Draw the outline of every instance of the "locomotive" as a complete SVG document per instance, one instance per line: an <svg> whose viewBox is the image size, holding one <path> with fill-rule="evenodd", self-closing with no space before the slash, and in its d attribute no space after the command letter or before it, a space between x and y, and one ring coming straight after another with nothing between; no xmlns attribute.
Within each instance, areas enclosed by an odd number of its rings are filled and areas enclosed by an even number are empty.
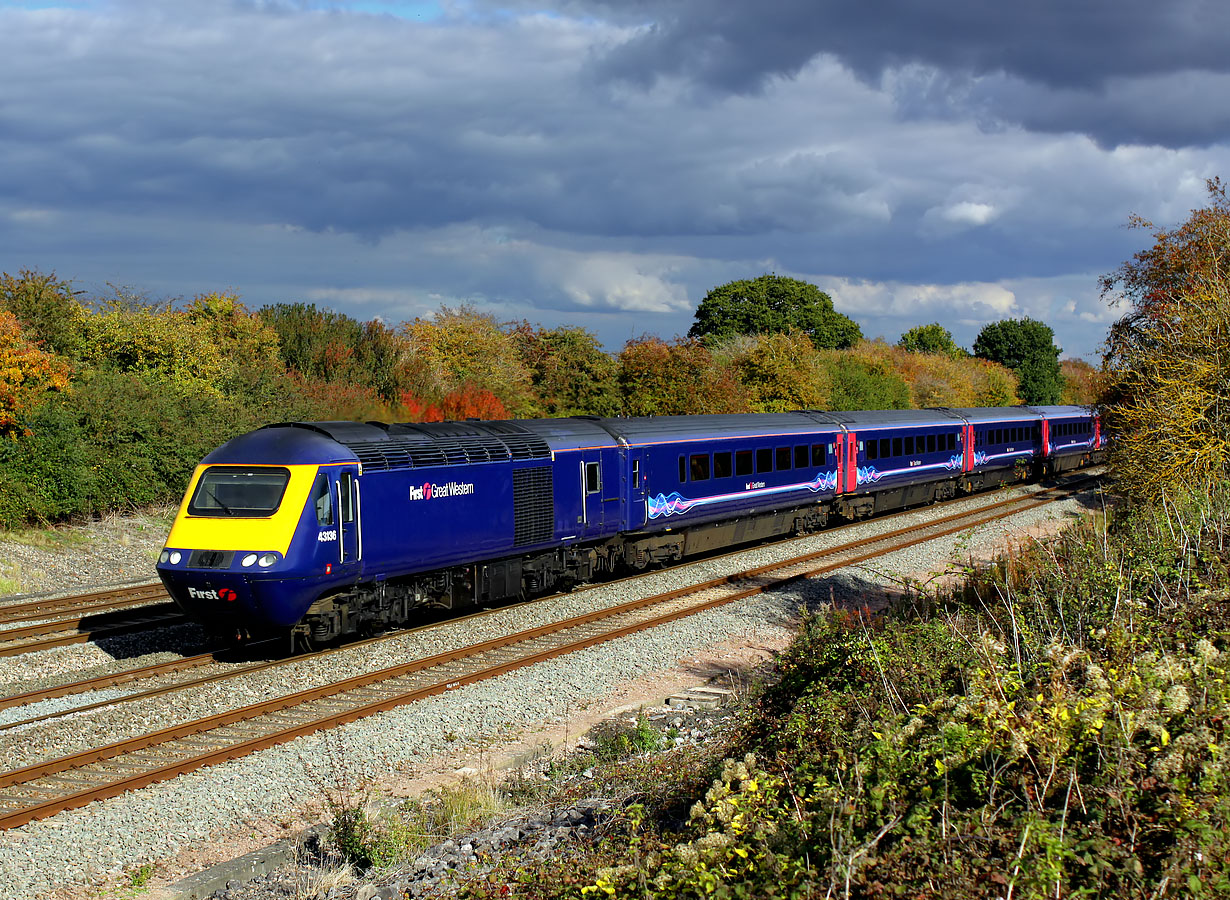
<svg viewBox="0 0 1230 900"><path fill-rule="evenodd" d="M251 635L289 631L295 646L305 648L403 623L418 609L485 605L559 589L615 572L641 570L704 552L823 527L832 516L852 520L1099 462L1105 447L1098 417L1090 408L1072 406L1016 407L614 418L580 417L528 420L423 423L293 422L273 424L234 438L213 451L196 467L156 568L171 597L186 614L216 630Z"/></svg>

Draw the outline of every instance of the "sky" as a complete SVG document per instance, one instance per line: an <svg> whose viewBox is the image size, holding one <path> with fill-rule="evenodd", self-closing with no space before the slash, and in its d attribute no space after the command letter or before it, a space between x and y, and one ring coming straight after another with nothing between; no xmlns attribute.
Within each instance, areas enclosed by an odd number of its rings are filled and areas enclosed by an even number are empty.
<svg viewBox="0 0 1230 900"><path fill-rule="evenodd" d="M1034 0L1030 3L794 0L365 0L0 0L0 270L54 272L91 297L122 288L160 299L232 290L250 307L300 301L394 324L465 303L510 320L587 327L613 352L632 336L685 334L705 292L728 281L773 273L815 282L871 337L896 338L909 327L938 320L967 348L987 322L1030 316L1051 325L1064 355L1096 360L1107 328L1126 308L1099 295L1098 279L1151 242L1149 231L1126 227L1133 213L1168 228L1206 202L1205 179L1230 173L1230 5L1218 0Z"/></svg>

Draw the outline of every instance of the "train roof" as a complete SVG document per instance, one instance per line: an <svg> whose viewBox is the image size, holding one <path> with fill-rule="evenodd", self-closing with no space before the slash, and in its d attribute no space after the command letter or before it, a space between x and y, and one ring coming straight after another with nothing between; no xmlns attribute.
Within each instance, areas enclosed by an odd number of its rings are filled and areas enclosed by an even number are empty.
<svg viewBox="0 0 1230 900"><path fill-rule="evenodd" d="M813 433L820 430L840 430L840 426L825 413L801 412L756 414L722 414L594 419L610 434L631 444L641 444L668 441L704 440L718 437L767 436L785 434Z"/></svg>
<svg viewBox="0 0 1230 900"><path fill-rule="evenodd" d="M228 441L207 455L201 463L209 465L316 465L339 462L355 462L358 458L346 447L324 432L281 426L267 426L255 431L240 435Z"/></svg>
<svg viewBox="0 0 1230 900"><path fill-rule="evenodd" d="M901 409L833 412L824 414L855 432L862 428L875 428L899 426L959 425L962 419L946 410L934 408L921 410Z"/></svg>

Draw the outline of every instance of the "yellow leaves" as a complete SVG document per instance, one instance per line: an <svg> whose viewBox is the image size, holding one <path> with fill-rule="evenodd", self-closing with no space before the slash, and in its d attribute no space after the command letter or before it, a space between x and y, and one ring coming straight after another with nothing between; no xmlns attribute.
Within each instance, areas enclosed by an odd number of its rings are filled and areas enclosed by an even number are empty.
<svg viewBox="0 0 1230 900"><path fill-rule="evenodd" d="M18 430L19 416L33 407L47 391L64 390L68 387L70 368L67 362L47 352L25 339L17 319L9 313L0 309L0 435L11 434Z"/></svg>

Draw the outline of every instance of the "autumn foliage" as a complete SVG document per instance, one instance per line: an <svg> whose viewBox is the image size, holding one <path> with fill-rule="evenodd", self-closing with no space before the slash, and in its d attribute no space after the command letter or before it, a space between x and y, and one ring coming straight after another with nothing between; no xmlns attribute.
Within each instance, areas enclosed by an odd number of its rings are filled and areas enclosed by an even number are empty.
<svg viewBox="0 0 1230 900"><path fill-rule="evenodd" d="M46 352L24 337L18 320L9 312L0 309L0 436L12 437L24 432L23 416L41 401L48 391L62 391L68 387L70 368L66 361Z"/></svg>
<svg viewBox="0 0 1230 900"><path fill-rule="evenodd" d="M1106 356L1107 386L1104 422L1113 439L1111 451L1123 490L1150 498L1187 491L1208 492L1230 476L1230 279L1225 266L1230 262L1230 202L1220 181L1209 181L1210 206L1194 211L1178 229L1154 229L1154 243L1103 280L1104 292L1113 295L1119 290L1131 302L1132 310L1112 327Z"/></svg>

